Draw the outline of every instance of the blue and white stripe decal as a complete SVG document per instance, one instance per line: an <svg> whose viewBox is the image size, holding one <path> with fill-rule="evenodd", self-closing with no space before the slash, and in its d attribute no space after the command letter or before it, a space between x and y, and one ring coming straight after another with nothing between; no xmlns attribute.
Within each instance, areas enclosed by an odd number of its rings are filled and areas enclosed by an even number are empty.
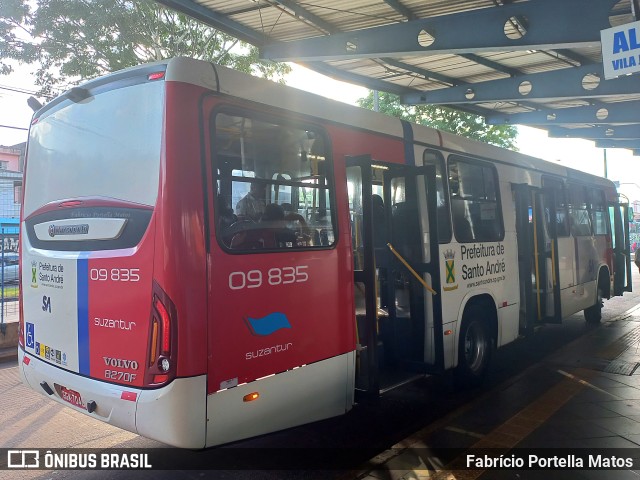
<svg viewBox="0 0 640 480"><path fill-rule="evenodd" d="M88 253L83 252L77 260L77 303L78 339L79 373L88 376L90 372L90 355L89 332L89 319L88 276L89 272L88 267Z"/></svg>
<svg viewBox="0 0 640 480"><path fill-rule="evenodd" d="M405 164L414 166L416 165L414 149L414 138L412 125L406 120L401 120L402 129L403 129L404 150L404 154Z"/></svg>

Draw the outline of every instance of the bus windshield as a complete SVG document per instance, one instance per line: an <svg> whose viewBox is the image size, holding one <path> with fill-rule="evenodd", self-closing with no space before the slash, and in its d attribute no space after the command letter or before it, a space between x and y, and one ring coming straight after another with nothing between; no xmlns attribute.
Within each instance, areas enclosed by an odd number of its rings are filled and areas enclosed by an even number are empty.
<svg viewBox="0 0 640 480"><path fill-rule="evenodd" d="M150 206L155 205L158 188L163 112L164 81L154 81L121 88L111 89L76 103L67 100L50 113L46 112L30 130L24 210L25 218L47 203L57 200L89 196L94 197L107 197Z"/></svg>

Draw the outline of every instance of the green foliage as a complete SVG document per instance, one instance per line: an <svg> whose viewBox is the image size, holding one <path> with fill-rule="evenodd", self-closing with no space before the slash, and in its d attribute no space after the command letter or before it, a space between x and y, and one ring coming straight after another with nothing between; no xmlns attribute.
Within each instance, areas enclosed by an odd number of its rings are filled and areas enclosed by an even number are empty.
<svg viewBox="0 0 640 480"><path fill-rule="evenodd" d="M515 144L517 129L513 126L492 126L485 124L484 119L480 116L455 110L445 107L429 105L410 106L401 104L399 96L389 93L379 92L379 112L415 123L446 131L494 145L513 150L517 150ZM362 107L374 110L374 94L371 90L367 97L358 100L358 104Z"/></svg>
<svg viewBox="0 0 640 480"><path fill-rule="evenodd" d="M64 89L81 81L142 63L178 56L187 56L217 63L239 70L268 78L281 79L290 69L289 65L259 59L256 48L245 44L232 37L149 0L0 0L0 73L9 73L10 67L2 60L13 59L26 64L37 63L36 82L41 87L41 94L49 94L54 89ZM28 39L22 41L18 35Z"/></svg>
<svg viewBox="0 0 640 480"><path fill-rule="evenodd" d="M20 59L26 62L34 61L37 53L35 48L29 41L25 42L22 38L28 35L28 31L25 30L24 25L29 15L29 9L26 3L22 0L0 0L0 74L5 75L11 73L12 67L6 61L6 59Z"/></svg>

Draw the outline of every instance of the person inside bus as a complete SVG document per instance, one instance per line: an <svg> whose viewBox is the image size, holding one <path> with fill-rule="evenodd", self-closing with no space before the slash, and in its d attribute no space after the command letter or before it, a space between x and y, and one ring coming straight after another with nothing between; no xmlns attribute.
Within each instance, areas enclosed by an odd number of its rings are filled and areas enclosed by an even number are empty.
<svg viewBox="0 0 640 480"><path fill-rule="evenodd" d="M222 231L226 230L229 227L235 223L238 219L233 210L225 199L224 195L218 195L217 203L219 210L219 225Z"/></svg>
<svg viewBox="0 0 640 480"><path fill-rule="evenodd" d="M465 202L457 196L452 198L451 205L453 222L456 239L460 242L469 242L474 240L474 232L470 223L466 215Z"/></svg>
<svg viewBox="0 0 640 480"><path fill-rule="evenodd" d="M270 231L270 233L264 233L264 248L285 247L292 247L296 246L296 237L295 232L287 227L286 223L285 212L282 206L275 203L271 203L266 206L259 224L264 224Z"/></svg>
<svg viewBox="0 0 640 480"><path fill-rule="evenodd" d="M258 221L264 213L266 205L265 199L266 191L266 185L259 182L251 182L250 191L241 199L238 202L236 206L236 214L240 220L249 220Z"/></svg>
<svg viewBox="0 0 640 480"><path fill-rule="evenodd" d="M265 206L264 211L257 224L250 220L242 220L235 224L236 227L242 227L240 231L235 232L230 244L230 248L235 249L253 249L274 248L287 245L282 245L278 238L283 236L286 230L284 211L280 205L272 203ZM292 240L295 241L295 233ZM290 240L290 236L285 237Z"/></svg>
<svg viewBox="0 0 640 480"><path fill-rule="evenodd" d="M222 195L219 195L217 203L218 213L218 230L222 236L223 242L229 247L234 234L234 230L233 226L237 224L238 219L233 210L227 203Z"/></svg>

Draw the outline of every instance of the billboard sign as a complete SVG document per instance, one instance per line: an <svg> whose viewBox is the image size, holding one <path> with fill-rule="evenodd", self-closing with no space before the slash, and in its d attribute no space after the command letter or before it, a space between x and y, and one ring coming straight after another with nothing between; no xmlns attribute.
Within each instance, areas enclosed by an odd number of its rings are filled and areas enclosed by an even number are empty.
<svg viewBox="0 0 640 480"><path fill-rule="evenodd" d="M605 79L610 79L640 71L640 21L621 25L601 31L601 36L602 54Z"/></svg>

